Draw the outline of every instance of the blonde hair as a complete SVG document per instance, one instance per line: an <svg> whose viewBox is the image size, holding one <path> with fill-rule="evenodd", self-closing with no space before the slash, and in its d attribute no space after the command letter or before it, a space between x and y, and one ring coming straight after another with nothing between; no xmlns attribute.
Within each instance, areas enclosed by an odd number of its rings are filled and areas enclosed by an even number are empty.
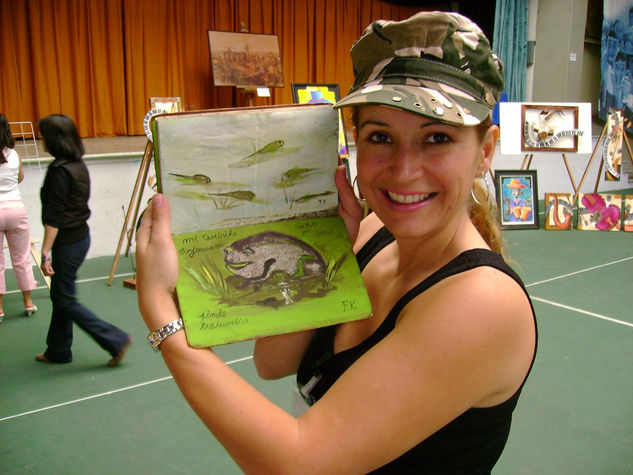
<svg viewBox="0 0 633 475"><path fill-rule="evenodd" d="M498 213L496 203L489 189L485 187L481 180L475 180L472 191L478 202L471 200L469 216L474 225L491 250L500 254L505 258L505 243L502 237ZM490 116L475 127L480 141L482 142L488 130L492 125ZM351 113L349 117L354 127L358 127L358 110L360 106L350 107Z"/></svg>

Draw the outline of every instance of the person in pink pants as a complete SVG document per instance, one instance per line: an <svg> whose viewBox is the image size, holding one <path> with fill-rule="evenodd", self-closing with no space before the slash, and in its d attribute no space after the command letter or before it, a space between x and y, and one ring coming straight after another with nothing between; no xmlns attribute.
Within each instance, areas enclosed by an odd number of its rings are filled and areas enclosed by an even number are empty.
<svg viewBox="0 0 633 475"><path fill-rule="evenodd" d="M28 217L26 209L22 201L18 185L23 179L23 172L20 158L14 148L15 142L10 129L8 121L4 115L0 114L0 242L4 243L4 238L6 237L13 267L16 276L18 287L21 291L26 315L30 316L37 311L37 307L32 303L31 292L36 286L30 256L30 238ZM6 285L4 277L5 265L4 252L0 252L0 323L5 315L2 306L2 298L6 291Z"/></svg>

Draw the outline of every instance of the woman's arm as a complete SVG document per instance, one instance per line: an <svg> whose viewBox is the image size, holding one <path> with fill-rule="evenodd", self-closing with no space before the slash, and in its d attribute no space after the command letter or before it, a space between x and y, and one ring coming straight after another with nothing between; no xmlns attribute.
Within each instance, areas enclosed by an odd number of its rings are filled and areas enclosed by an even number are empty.
<svg viewBox="0 0 633 475"><path fill-rule="evenodd" d="M20 183L22 182L24 178L24 174L22 164L22 160L18 153L19 162L18 177L18 183Z"/></svg>
<svg viewBox="0 0 633 475"><path fill-rule="evenodd" d="M51 261L51 250L54 242L58 233L58 228L54 227L50 225L44 225L44 235L41 252L41 269L45 275L50 276L54 274Z"/></svg>
<svg viewBox="0 0 633 475"><path fill-rule="evenodd" d="M256 368L259 376L264 379L277 379L294 374L296 374L302 359L314 335L315 330L304 331L262 338L258 338L255 343L253 357Z"/></svg>

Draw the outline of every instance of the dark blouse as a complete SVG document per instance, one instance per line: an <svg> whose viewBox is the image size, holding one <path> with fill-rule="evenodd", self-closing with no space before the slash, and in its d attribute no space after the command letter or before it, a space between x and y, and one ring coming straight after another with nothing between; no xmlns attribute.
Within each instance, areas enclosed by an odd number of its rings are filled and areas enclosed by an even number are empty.
<svg viewBox="0 0 633 475"><path fill-rule="evenodd" d="M422 442L390 463L378 469L375 473L475 474L489 473L499 458L508 438L512 415L525 380L520 388L507 400L499 405L487 408L471 408ZM383 322L371 336L357 346L334 354L335 326L318 329L300 365L297 375L298 390L309 405L315 403L354 362L391 332L403 307L411 300L438 282L450 276L481 266L493 267L512 277L521 287L529 298L522 282L515 272L508 266L499 254L483 249L475 249L464 252L409 291L399 300ZM357 255L361 271L377 253L394 239L390 232L384 226L363 247ZM363 398L362 389L359 393L360 404ZM532 308L536 331L536 319ZM532 364L536 353L535 346Z"/></svg>
<svg viewBox="0 0 633 475"><path fill-rule="evenodd" d="M49 165L40 194L42 209L42 224L58 228L58 233L55 240L55 244L64 244L78 241L86 237L89 233L87 222L90 215L90 210L88 206L88 201L90 194L90 180L87 168L83 160L76 160L56 159Z"/></svg>

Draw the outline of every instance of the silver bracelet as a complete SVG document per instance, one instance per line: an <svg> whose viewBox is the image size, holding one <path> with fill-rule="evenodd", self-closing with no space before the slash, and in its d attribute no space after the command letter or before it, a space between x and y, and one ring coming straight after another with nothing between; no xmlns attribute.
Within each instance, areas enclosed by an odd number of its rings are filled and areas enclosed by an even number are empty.
<svg viewBox="0 0 633 475"><path fill-rule="evenodd" d="M152 348L156 351L160 351L159 345L169 336L184 328L182 319L180 318L173 321L161 328L152 332L150 332L147 338L148 342Z"/></svg>

